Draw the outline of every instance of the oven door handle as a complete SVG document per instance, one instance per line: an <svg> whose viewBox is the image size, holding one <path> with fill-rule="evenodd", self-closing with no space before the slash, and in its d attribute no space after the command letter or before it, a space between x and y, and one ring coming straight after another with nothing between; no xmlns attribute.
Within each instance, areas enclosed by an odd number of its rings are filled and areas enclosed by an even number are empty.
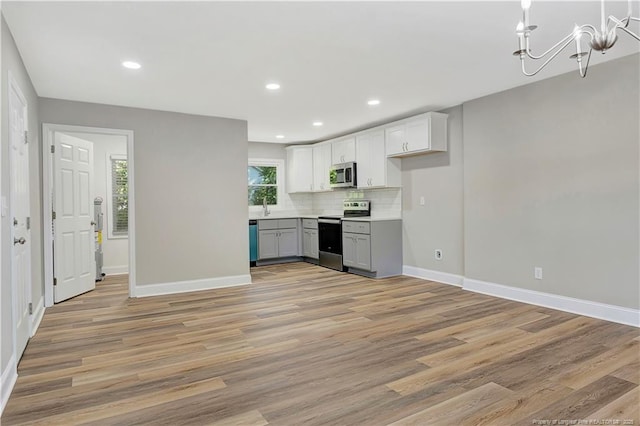
<svg viewBox="0 0 640 426"><path fill-rule="evenodd" d="M318 223L334 224L338 224L338 226L341 222L341 220L339 219L318 219Z"/></svg>

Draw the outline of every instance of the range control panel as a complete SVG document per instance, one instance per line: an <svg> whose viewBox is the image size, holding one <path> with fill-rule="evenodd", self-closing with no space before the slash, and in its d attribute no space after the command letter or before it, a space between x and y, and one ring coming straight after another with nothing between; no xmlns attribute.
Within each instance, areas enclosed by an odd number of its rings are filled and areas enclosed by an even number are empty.
<svg viewBox="0 0 640 426"><path fill-rule="evenodd" d="M343 203L344 216L370 216L371 206L371 202L368 200L345 200Z"/></svg>

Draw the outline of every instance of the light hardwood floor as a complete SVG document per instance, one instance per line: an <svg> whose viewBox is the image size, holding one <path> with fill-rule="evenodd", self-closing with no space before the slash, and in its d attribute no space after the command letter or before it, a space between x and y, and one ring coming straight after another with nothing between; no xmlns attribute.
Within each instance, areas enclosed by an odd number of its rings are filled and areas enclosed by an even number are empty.
<svg viewBox="0 0 640 426"><path fill-rule="evenodd" d="M126 277L109 277L94 291L48 309L36 336L30 341L19 367L19 378L2 419L2 424L87 424L340 425L530 425L543 420L607 420L639 426L640 331L635 328L467 292L451 286L406 277L372 280L301 263L252 268L252 286L128 300Z"/></svg>

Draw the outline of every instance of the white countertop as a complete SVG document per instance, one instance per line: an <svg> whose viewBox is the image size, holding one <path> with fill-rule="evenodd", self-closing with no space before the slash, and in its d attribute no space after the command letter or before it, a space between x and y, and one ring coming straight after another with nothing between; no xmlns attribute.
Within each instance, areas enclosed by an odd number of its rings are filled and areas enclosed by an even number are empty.
<svg viewBox="0 0 640 426"><path fill-rule="evenodd" d="M401 217L393 217L375 216L372 216L368 217L357 217L343 218L343 221L351 221L370 222L385 221L389 221L402 220Z"/></svg>
<svg viewBox="0 0 640 426"><path fill-rule="evenodd" d="M305 219L317 219L318 215L283 213L275 212L263 217L262 213L256 214L250 214L249 217L250 220L256 219L259 220L282 219L300 219L298 218Z"/></svg>
<svg viewBox="0 0 640 426"><path fill-rule="evenodd" d="M316 219L322 215L286 213L279 213L275 212L267 216L263 216L262 213L255 215L250 215L249 219L265 220L276 219ZM403 220L399 217L380 216L374 215L375 216L363 217L353 217L343 218L343 220L365 222L386 221Z"/></svg>

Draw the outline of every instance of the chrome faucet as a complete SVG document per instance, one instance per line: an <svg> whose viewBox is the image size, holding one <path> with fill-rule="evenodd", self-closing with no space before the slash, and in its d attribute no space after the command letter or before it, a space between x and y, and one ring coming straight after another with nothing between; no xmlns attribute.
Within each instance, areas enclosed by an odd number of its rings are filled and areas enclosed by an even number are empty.
<svg viewBox="0 0 640 426"><path fill-rule="evenodd" d="M270 213L269 209L268 211L267 199L265 196L263 199L263 216L267 217Z"/></svg>

